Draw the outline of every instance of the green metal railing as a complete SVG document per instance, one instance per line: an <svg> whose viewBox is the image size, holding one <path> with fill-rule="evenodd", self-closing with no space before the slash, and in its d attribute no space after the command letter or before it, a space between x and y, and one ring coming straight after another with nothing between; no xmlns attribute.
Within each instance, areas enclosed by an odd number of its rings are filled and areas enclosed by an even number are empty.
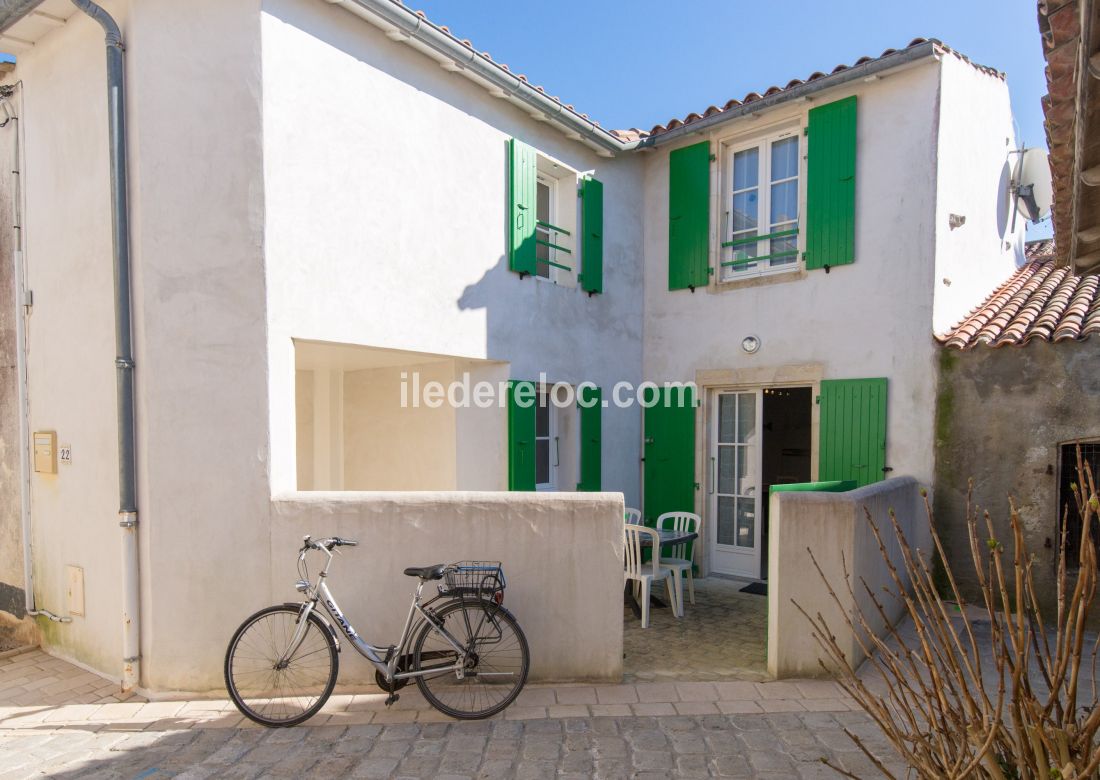
<svg viewBox="0 0 1100 780"><path fill-rule="evenodd" d="M731 247L757 243L763 240L781 238L796 235L800 232L798 228L757 236L736 239L722 243L720 247Z"/></svg>
<svg viewBox="0 0 1100 780"><path fill-rule="evenodd" d="M536 224L536 232L545 234L549 238L551 232L560 235L567 236L571 236L570 232L564 229L537 219ZM571 255L572 251L568 248L552 241L535 237L536 244L544 246L556 251ZM551 266L566 271L570 271L574 270L570 266L548 259L538 259L537 263ZM555 235L555 240L559 240Z"/></svg>

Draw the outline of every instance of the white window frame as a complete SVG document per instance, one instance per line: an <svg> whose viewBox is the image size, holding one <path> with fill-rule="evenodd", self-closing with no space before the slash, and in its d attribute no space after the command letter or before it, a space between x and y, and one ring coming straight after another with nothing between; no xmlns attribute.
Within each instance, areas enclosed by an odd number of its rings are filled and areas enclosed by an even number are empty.
<svg viewBox="0 0 1100 780"><path fill-rule="evenodd" d="M721 232L718 243L718 264L717 283L721 284L800 270L802 266L801 256L804 249L806 158L803 125L799 122L770 128L747 137L736 137L723 143L721 180L722 192L719 202L721 221ZM733 239L734 158L737 153L756 148L760 149L757 187L757 235L769 235L772 231L770 217L772 185L780 182L771 182L771 147L775 143L792 137L798 138L798 192L797 196L798 216L795 226L800 232L796 235L794 262L784 262L774 265L772 260L755 263L748 267L730 267L721 264L734 259L736 247L721 245ZM759 256L771 255L772 239L763 239L756 244Z"/></svg>
<svg viewBox="0 0 1100 780"><path fill-rule="evenodd" d="M546 219L548 223L556 225L558 193L558 180L540 172L536 176L537 185L544 185L548 190L548 215ZM546 276L539 273L539 266L546 264L537 258L540 249L545 249L549 260L556 262L560 262L556 257L556 250L536 244L536 261L535 278L555 280L559 269L552 265L546 265ZM536 238L553 242L553 232L541 226L536 223ZM536 221L538 208L538 191L536 187Z"/></svg>
<svg viewBox="0 0 1100 780"><path fill-rule="evenodd" d="M554 384L539 386L536 396L536 414L544 399L548 410L549 423L547 436L539 436L536 423L535 449L536 467L536 491L555 491L559 489L560 441L558 426L558 414L559 410L553 402L552 397ZM549 482L541 483L537 482L537 457L538 443L541 439L548 442L548 470Z"/></svg>

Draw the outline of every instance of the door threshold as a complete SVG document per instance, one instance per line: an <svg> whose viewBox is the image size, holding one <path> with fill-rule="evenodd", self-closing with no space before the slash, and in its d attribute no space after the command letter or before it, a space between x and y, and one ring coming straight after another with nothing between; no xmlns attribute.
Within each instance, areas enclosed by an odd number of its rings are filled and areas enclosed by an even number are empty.
<svg viewBox="0 0 1100 780"><path fill-rule="evenodd" d="M753 583L760 583L767 584L768 580L764 579L754 578L737 575L724 574L724 573L711 572L706 576L735 582L739 582L748 584Z"/></svg>

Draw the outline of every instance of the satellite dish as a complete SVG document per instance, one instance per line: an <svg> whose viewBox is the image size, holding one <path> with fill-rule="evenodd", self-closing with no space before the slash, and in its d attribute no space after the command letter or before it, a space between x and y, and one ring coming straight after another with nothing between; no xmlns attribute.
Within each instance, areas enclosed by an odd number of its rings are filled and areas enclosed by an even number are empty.
<svg viewBox="0 0 1100 780"><path fill-rule="evenodd" d="M1046 151L1038 148L1026 149L1019 151L1019 157L1013 177L1011 190L1016 200L1016 211L1022 217L1032 223L1042 220L1050 213L1053 196L1052 179Z"/></svg>

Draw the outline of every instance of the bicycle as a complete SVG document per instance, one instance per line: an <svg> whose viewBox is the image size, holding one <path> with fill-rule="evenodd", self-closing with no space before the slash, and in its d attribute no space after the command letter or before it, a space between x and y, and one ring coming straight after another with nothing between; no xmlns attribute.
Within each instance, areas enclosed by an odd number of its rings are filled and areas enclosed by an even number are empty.
<svg viewBox="0 0 1100 780"><path fill-rule="evenodd" d="M413 679L426 700L439 711L457 719L481 719L500 712L515 700L525 684L529 668L528 643L514 616L503 605L505 581L500 563L475 561L406 568L403 574L419 579L399 642L383 647L367 643L347 620L326 583L335 548L358 545L354 540L332 537L314 541L307 535L299 552L297 590L304 595L303 601L270 606L253 614L235 631L227 650L224 670L227 689L235 705L247 718L269 727L297 726L319 712L332 693L338 677L340 641L334 622L355 649L375 667L375 683L388 694L387 707L399 699L397 692ZM314 584L310 581L306 559L310 551L324 552L328 557ZM422 604L422 592L429 581L441 581L437 594ZM320 602L332 623L316 607Z"/></svg>

